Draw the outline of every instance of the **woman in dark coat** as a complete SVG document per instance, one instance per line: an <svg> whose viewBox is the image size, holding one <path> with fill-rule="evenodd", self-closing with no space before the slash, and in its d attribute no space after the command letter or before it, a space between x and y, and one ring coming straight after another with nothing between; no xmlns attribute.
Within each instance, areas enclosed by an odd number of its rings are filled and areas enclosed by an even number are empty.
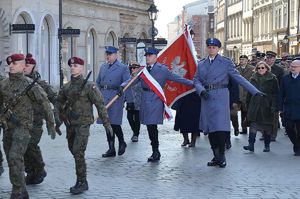
<svg viewBox="0 0 300 199"><path fill-rule="evenodd" d="M184 146L195 147L197 135L200 133L199 127L199 123L201 104L201 100L199 96L196 92L193 92L179 99L173 106L173 107L176 111L174 130L176 131L180 131L180 133L182 133L184 140L181 146ZM189 140L188 133L192 133L191 139L191 143Z"/></svg>
<svg viewBox="0 0 300 199"><path fill-rule="evenodd" d="M266 63L262 61L257 64L255 68L255 72L250 79L250 81L254 86L265 94L265 96L252 96L248 93L246 102L247 106L247 118L250 125L249 141L249 145L244 147L244 149L254 152L254 145L257 131L261 131L264 137L264 141L265 147L263 151L268 153L270 150L270 142L272 129L273 117L276 112L277 95L279 90L278 86L278 82L276 76L270 72L270 66Z"/></svg>

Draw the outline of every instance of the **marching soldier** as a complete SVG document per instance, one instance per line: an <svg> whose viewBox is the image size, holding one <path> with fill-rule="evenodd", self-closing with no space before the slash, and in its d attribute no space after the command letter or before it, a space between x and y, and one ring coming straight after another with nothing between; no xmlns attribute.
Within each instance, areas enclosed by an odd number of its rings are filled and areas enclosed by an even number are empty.
<svg viewBox="0 0 300 199"><path fill-rule="evenodd" d="M129 70L127 66L118 61L117 48L111 46L107 46L105 51L106 55L107 63L105 63L101 66L96 83L104 98L104 103L107 104L117 93L120 97L112 106L108 108L108 112L112 128L114 133L117 137L119 142L119 146L118 155L124 155L127 146L126 144L121 126L122 122L124 101L123 90L127 83L130 79L130 75ZM102 157L112 157L116 156L116 153L114 145L115 137L111 137L107 134L107 139L109 148L106 153L102 154ZM98 123L102 123L102 122L98 120Z"/></svg>
<svg viewBox="0 0 300 199"><path fill-rule="evenodd" d="M30 131L33 125L33 104L37 103L43 106L47 123L47 130L52 139L55 139L54 119L52 110L46 94L41 87L35 84L36 78L33 82L30 78L24 76L23 72L25 65L25 58L23 54L13 54L6 59L7 63L9 66L9 77L0 82L0 93L1 119L2 125L4 129L3 138L4 149L8 163L10 180L13 186L12 188L11 199L29 198L25 183L23 158L30 139Z"/></svg>
<svg viewBox="0 0 300 199"><path fill-rule="evenodd" d="M152 150L152 155L148 158L148 162L156 162L160 160L161 155L159 151L159 145L157 124L163 124L163 118L164 106L163 102L157 94L148 86L143 79L141 82L142 89L143 89L141 101L140 118L141 124L147 125L148 134L151 142ZM184 78L169 71L167 67L161 63L157 62L157 58L158 50L154 48L150 47L147 49L145 49L145 53L147 66L147 69L152 77L159 83L162 88L165 86L167 80L178 82L189 86L193 86L193 82L190 80Z"/></svg>
<svg viewBox="0 0 300 199"><path fill-rule="evenodd" d="M42 125L43 127L43 119L46 119L44 115L45 115L44 110L42 106L38 104L34 104L33 111L34 111L33 120L33 127L30 131L31 137L26 151L24 157L25 171L27 175L25 179L27 185L34 184L40 184L44 179L47 173L44 169L45 165L42 155L40 147L38 145L40 141L42 134L43 130ZM41 80L37 71L36 70L36 62L34 58L33 59L31 54L27 54L26 59L25 58L26 64L24 70L24 74L28 77L32 79L38 78L37 83L46 93L48 99L54 106L57 95L53 87L44 80Z"/></svg>
<svg viewBox="0 0 300 199"><path fill-rule="evenodd" d="M239 86L240 98L240 104L241 116L242 132L241 130L240 134L247 134L247 129L246 118L247 114L246 101L247 94L248 92L241 86ZM241 55L239 59L240 59L240 64L238 68L237 69L241 75L242 76L249 81L251 77L254 72L254 69L255 67L249 64L248 63L248 57L245 55Z"/></svg>
<svg viewBox="0 0 300 199"><path fill-rule="evenodd" d="M75 194L79 194L87 190L88 190L88 183L86 177L86 171L85 152L88 141L90 125L94 122L93 109L93 105L97 107L98 114L102 121L107 134L112 137L113 133L105 106L103 97L94 83L88 81L89 76L91 73L84 79L82 74L84 70L84 61L78 57L73 57L68 60L68 64L71 69L71 80L63 86L59 92L55 106L56 125L59 127L63 121L66 125L67 133L68 147L75 160L75 163L77 179L76 184L70 188L70 193ZM58 127L56 131L59 131Z"/></svg>
<svg viewBox="0 0 300 199"><path fill-rule="evenodd" d="M251 93L261 95L263 94L253 86L244 78L239 74L231 60L218 54L221 44L219 40L215 38L210 38L206 40L208 56L198 62L197 72L195 73L194 80L194 84L197 92L201 97L200 129L208 133L210 143L214 156L212 160L206 164L209 166L218 166L222 168L226 167L225 150L225 140L230 132L230 118L229 95L228 86L229 76L234 81L240 84Z"/></svg>

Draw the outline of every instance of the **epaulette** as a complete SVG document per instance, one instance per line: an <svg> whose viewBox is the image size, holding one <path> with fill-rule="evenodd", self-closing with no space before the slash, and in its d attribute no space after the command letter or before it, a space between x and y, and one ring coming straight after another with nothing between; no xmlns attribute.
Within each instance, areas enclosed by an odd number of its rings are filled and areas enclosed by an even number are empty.
<svg viewBox="0 0 300 199"><path fill-rule="evenodd" d="M203 61L207 58L203 58L199 60L200 61L198 62Z"/></svg>
<svg viewBox="0 0 300 199"><path fill-rule="evenodd" d="M231 61L232 61L229 57L223 56L222 57Z"/></svg>

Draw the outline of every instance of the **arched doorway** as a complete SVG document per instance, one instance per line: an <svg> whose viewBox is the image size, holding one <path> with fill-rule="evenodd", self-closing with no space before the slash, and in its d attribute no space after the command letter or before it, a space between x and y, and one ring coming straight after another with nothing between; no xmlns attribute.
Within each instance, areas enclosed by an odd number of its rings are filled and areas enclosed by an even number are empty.
<svg viewBox="0 0 300 199"><path fill-rule="evenodd" d="M87 34L87 57L86 66L87 70L93 71L92 72L92 76L91 74L90 80L93 81L97 78L95 77L96 61L96 54L95 49L96 43L95 45L96 39L96 33L94 29L90 29Z"/></svg>

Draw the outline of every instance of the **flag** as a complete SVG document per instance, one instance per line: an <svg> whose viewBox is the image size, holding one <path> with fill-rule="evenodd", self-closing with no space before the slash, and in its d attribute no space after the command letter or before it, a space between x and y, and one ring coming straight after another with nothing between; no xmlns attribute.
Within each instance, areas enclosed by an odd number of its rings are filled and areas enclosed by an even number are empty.
<svg viewBox="0 0 300 199"><path fill-rule="evenodd" d="M159 53L158 58L158 62L159 62L167 66L171 72L187 79L192 80L196 71L197 65L195 54L194 46L190 35L187 26L186 30L180 35L169 45L163 50ZM165 88L164 86L164 91L166 98L167 102L165 103L169 106L172 106L178 99L196 90L191 87L175 82L171 81L167 81Z"/></svg>

